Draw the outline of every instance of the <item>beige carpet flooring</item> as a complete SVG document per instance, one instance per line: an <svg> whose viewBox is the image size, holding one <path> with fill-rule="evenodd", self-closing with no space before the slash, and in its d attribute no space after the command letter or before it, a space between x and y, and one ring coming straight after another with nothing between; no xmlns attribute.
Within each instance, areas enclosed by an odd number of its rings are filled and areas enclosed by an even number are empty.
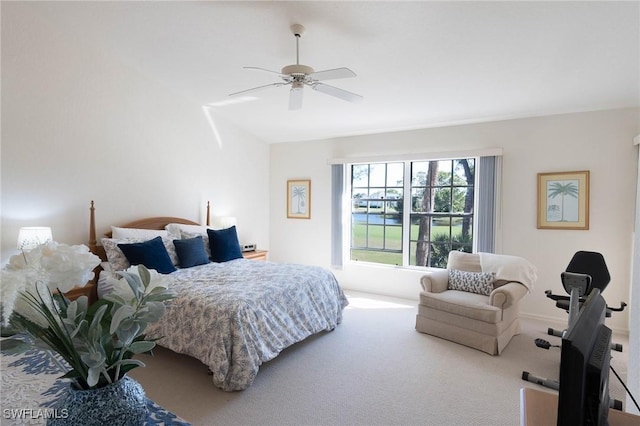
<svg viewBox="0 0 640 426"><path fill-rule="evenodd" d="M559 325L523 319L523 333L515 337L499 357L414 331L416 302L357 293L349 293L350 305L345 311L343 323L332 332L314 336L284 351L275 359L262 365L254 384L245 391L230 393L214 388L205 366L195 359L159 348L153 357L142 357L147 366L129 373L144 385L148 397L195 425L519 425L519 389L524 386L547 389L521 379L523 369L543 378L557 379L560 356L559 348L539 349L534 344L534 338L542 338L559 345L561 339L546 335L547 328ZM626 377L627 353L612 352L612 365L622 377ZM625 401L624 389L611 374L611 395ZM627 345L625 337L615 336L613 341Z"/></svg>

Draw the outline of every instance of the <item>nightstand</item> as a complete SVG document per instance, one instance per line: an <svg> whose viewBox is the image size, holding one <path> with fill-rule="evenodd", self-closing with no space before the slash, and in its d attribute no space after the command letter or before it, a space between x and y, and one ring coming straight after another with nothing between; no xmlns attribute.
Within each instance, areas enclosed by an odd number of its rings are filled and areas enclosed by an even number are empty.
<svg viewBox="0 0 640 426"><path fill-rule="evenodd" d="M252 251L244 252L242 254L245 259L253 260L266 261L268 252L267 250L256 250Z"/></svg>

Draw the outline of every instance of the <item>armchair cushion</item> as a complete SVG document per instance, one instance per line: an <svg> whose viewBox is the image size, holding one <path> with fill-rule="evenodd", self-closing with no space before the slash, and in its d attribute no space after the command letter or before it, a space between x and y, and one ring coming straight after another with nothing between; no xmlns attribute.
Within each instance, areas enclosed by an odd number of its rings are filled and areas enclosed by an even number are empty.
<svg viewBox="0 0 640 426"><path fill-rule="evenodd" d="M455 269L449 269L448 285L448 289L453 290L458 290L489 296L493 290L493 283L495 279L495 274L493 273L474 272L462 271Z"/></svg>
<svg viewBox="0 0 640 426"><path fill-rule="evenodd" d="M453 290L438 293L420 292L420 305L433 310L444 312L474 320L494 324L502 320L502 310L488 303L489 297L482 295L466 292Z"/></svg>

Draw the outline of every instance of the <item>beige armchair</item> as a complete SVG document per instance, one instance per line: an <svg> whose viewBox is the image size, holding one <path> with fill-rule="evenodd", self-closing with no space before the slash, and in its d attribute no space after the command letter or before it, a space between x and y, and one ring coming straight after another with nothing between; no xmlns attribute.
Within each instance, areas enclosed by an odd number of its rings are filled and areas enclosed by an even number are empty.
<svg viewBox="0 0 640 426"><path fill-rule="evenodd" d="M531 290L536 277L535 267L521 257L481 253L474 254L452 251L449 255L447 268L427 272L421 279L422 289L416 319L416 330L461 344L495 355L499 355L514 335L520 333L519 310L519 301ZM461 275L471 281L484 280L478 287L471 283L471 289L459 285ZM450 283L450 270L456 281L455 286ZM462 275L458 271L466 271Z"/></svg>

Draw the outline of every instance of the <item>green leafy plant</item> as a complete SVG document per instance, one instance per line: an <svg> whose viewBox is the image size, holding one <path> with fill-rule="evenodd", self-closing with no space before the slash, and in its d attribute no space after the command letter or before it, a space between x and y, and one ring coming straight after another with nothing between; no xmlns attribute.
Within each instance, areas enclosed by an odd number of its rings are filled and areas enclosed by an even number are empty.
<svg viewBox="0 0 640 426"><path fill-rule="evenodd" d="M3 341L3 349L15 353L23 353L36 347L57 353L68 365L64 377L72 380L77 389L99 388L119 380L130 370L145 365L142 361L133 358L136 354L150 353L156 344L155 339L148 339L144 333L148 325L158 321L165 312L165 302L175 296L167 287L168 279L140 265L118 273L126 283L130 292L125 289L111 293L90 306L86 295L71 301L59 292L52 292L44 282L35 283L35 291L22 291L19 296L23 299L25 308L13 312L10 318L11 325L27 334L30 339L23 339L18 336Z"/></svg>

